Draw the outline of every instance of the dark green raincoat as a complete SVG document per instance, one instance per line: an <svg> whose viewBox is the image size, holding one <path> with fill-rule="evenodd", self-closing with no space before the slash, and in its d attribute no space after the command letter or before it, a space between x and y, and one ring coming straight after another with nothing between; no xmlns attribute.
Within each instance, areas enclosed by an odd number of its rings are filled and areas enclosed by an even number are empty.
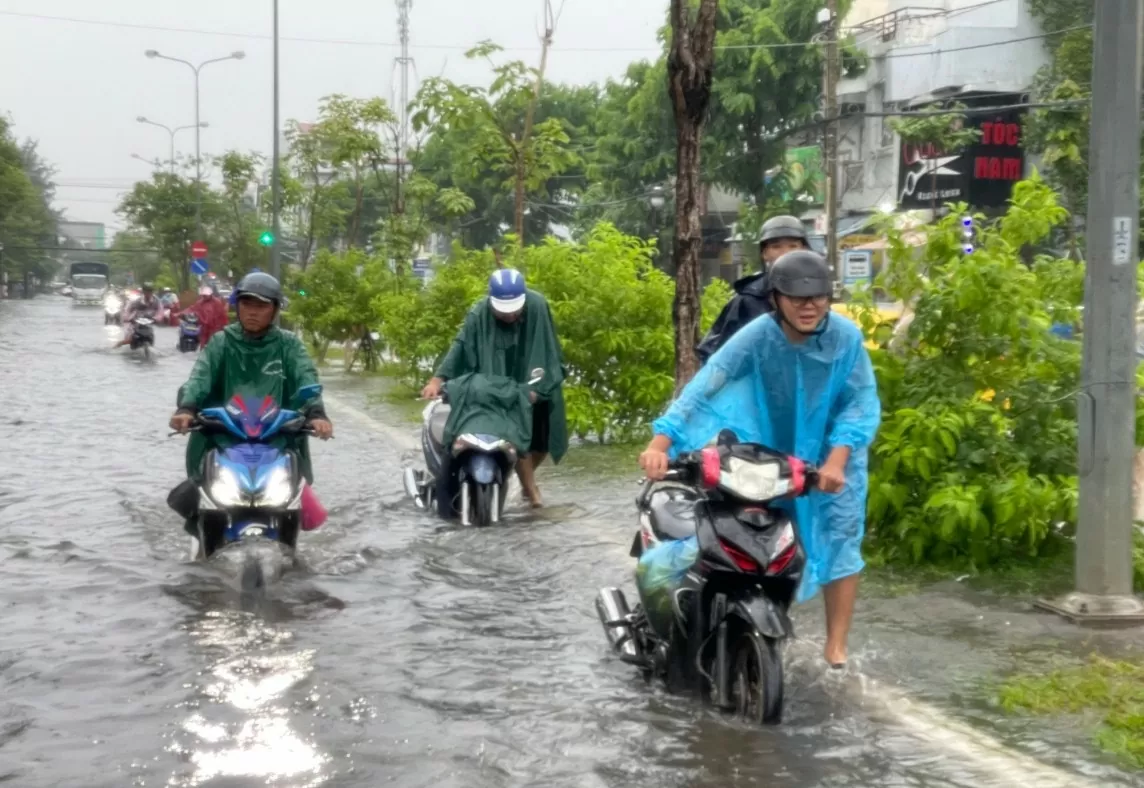
<svg viewBox="0 0 1144 788"><path fill-rule="evenodd" d="M534 370L543 369L543 379L532 388L541 400L549 403L549 423L548 448L554 462L559 462L567 450L566 416L562 388L565 375L560 347L549 305L541 294L528 289L523 314L515 323L504 323L495 317L486 297L478 301L468 313L461 329L435 375L447 381L472 373L509 378L520 384L528 384ZM528 419L531 426L531 413L520 414ZM453 424L446 424L446 433ZM454 407L453 414L462 409Z"/></svg>
<svg viewBox="0 0 1144 788"><path fill-rule="evenodd" d="M213 336L196 361L189 379L178 391L178 408L198 411L205 408L223 406L236 394L260 398L268 395L274 398L281 408L300 410L311 417L325 415L320 397L301 404L293 399L300 387L318 383L318 373L301 340L273 326L262 338L247 337L240 325L232 324ZM209 436L196 432L190 435L186 457L187 476L197 481L201 478L202 459L210 448L231 446L238 442L233 436L213 433ZM269 443L275 447L292 449L298 453L302 472L307 481L313 485L313 474L306 436L277 435Z"/></svg>
<svg viewBox="0 0 1144 788"><path fill-rule="evenodd" d="M494 435L513 444L519 454L527 454L532 441L533 418L528 386L507 377L474 373L467 373L447 382L445 388L451 410L444 429L444 446L451 446L458 436L466 433Z"/></svg>

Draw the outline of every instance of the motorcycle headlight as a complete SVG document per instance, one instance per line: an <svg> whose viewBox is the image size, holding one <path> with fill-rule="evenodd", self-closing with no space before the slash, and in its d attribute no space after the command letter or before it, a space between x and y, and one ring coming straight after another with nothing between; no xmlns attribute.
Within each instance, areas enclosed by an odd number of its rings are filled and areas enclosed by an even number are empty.
<svg viewBox="0 0 1144 788"><path fill-rule="evenodd" d="M790 480L780 478L780 465L776 462L752 463L732 456L728 463L728 469L721 472L719 485L745 500L764 502L769 501L787 494L791 488Z"/></svg>
<svg viewBox="0 0 1144 788"><path fill-rule="evenodd" d="M216 472L216 477L209 489L209 494L212 500L220 507L231 507L240 505L242 501L242 493L238 480L232 471L221 466Z"/></svg>
<svg viewBox="0 0 1144 788"><path fill-rule="evenodd" d="M290 501L293 490L287 470L282 467L277 467L272 471L262 492L257 501L256 506L274 508L286 506Z"/></svg>

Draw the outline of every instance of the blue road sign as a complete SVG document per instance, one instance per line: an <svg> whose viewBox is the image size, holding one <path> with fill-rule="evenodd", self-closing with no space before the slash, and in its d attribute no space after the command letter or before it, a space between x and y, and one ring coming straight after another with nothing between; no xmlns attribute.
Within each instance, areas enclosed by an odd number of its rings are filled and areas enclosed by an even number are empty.
<svg viewBox="0 0 1144 788"><path fill-rule="evenodd" d="M192 259L190 266L191 273L200 276L206 274L208 270L208 263L206 259Z"/></svg>

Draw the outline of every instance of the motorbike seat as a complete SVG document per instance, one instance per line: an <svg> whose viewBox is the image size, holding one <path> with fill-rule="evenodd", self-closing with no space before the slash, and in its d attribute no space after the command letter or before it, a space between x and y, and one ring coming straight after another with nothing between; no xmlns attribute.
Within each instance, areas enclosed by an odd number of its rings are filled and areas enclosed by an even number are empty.
<svg viewBox="0 0 1144 788"><path fill-rule="evenodd" d="M430 418L429 427L430 436L435 443L439 446L444 445L444 431L451 409L448 405L442 403L435 408Z"/></svg>
<svg viewBox="0 0 1144 788"><path fill-rule="evenodd" d="M662 540L678 540L688 538L694 535L696 530L695 507L696 499L681 490L661 490L652 494L649 504L651 528Z"/></svg>

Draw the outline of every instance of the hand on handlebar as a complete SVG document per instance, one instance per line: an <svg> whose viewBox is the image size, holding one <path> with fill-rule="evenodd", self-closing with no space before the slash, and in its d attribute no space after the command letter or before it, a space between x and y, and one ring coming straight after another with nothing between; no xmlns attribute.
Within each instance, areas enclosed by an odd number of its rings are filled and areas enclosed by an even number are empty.
<svg viewBox="0 0 1144 788"><path fill-rule="evenodd" d="M819 490L826 493L832 494L840 492L844 487L846 482L844 465L836 466L829 461L817 470L817 480L816 485Z"/></svg>
<svg viewBox="0 0 1144 788"><path fill-rule="evenodd" d="M426 400L439 398L444 382L441 378L433 377L422 390L421 397Z"/></svg>
<svg viewBox="0 0 1144 788"><path fill-rule="evenodd" d="M196 418L193 414L182 412L177 412L171 418L169 422L169 427L177 433L184 434L190 432Z"/></svg>
<svg viewBox="0 0 1144 788"><path fill-rule="evenodd" d="M316 418L310 421L307 426L311 429L314 436L322 440L328 440L333 438L333 426L331 422L325 419Z"/></svg>
<svg viewBox="0 0 1144 788"><path fill-rule="evenodd" d="M639 458L639 464L644 471L646 476L649 480L656 481L662 480L666 475L669 469L669 459L667 453L650 447L642 453Z"/></svg>

